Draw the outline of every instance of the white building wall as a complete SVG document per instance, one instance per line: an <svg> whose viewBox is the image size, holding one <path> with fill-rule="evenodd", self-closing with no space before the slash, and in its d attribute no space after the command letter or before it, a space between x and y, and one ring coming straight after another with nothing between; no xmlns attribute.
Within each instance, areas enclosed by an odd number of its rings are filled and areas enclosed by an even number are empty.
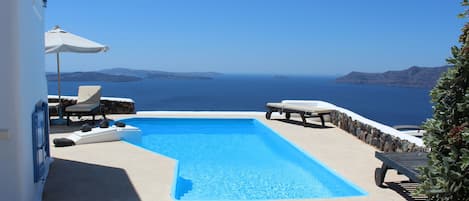
<svg viewBox="0 0 469 201"><path fill-rule="evenodd" d="M16 89L17 83L18 68L13 68L18 66L18 61L15 57L18 49L16 44L18 40L15 33L18 28L16 7L16 2L11 0L3 1L0 10L0 24L1 28L0 37L0 115L0 178L0 194L4 200L19 200L19 182L17 179L18 174L17 170L18 162L18 157L16 152L17 146L17 125L13 125L17 117L15 113L16 104L14 102L14 98L18 95L13 93Z"/></svg>
<svg viewBox="0 0 469 201"><path fill-rule="evenodd" d="M2 0L2 6L0 6L0 50L0 170L0 200L25 201L40 200L43 183L34 183L33 176L32 135L31 116L35 107L35 103L40 100L47 101L47 89L44 65L44 36L42 0Z"/></svg>

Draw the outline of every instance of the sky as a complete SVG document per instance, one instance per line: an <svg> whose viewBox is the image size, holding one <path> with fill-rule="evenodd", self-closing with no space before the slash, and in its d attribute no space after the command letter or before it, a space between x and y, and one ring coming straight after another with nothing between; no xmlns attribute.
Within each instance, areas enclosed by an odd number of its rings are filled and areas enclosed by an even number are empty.
<svg viewBox="0 0 469 201"><path fill-rule="evenodd" d="M45 29L50 30L56 25L70 32L109 46L110 52L95 54L85 54L65 53L61 54L61 70L66 72L85 71L118 67L179 72L216 72L238 74L313 75L344 75L351 71L372 72L383 72L389 70L401 70L413 66L440 66L446 64L446 60L450 55L450 47L458 44L457 40L465 20L457 18L457 14L463 11L459 1L435 0L400 0L388 1L366 0L170 0L134 0L130 1L92 0L66 0L54 1L50 0L45 11ZM46 71L52 72L56 71L55 55L46 55Z"/></svg>

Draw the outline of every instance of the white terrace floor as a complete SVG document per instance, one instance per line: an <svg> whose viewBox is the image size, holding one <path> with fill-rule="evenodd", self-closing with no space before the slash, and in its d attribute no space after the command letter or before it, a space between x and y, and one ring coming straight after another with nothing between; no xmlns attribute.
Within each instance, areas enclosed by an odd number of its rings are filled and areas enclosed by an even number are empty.
<svg viewBox="0 0 469 201"><path fill-rule="evenodd" d="M173 159L153 153L127 143L118 141L59 148L51 147L51 154L54 158L46 184L43 197L45 201L105 200L126 201L168 201L172 200L170 196L171 186L173 182L175 163ZM403 176L397 175L395 171L388 171L386 181L392 188L380 188L374 185L374 170L382 164L374 156L375 149L331 124L327 124L328 128L319 128L316 122L312 123L310 127L304 127L299 124L274 120L266 120L263 113L241 112L232 113L218 112L209 113L173 112L161 113L141 113L133 116L178 117L250 118L256 118L264 123L347 179L368 192L368 196L351 198L331 199L326 200L348 200L352 201L365 200L373 201L380 200L396 201L401 200L412 200L400 187L413 184L402 182L408 179ZM55 138L66 136L65 127L52 127L51 142ZM109 118L116 119L130 116L126 115L113 115Z"/></svg>

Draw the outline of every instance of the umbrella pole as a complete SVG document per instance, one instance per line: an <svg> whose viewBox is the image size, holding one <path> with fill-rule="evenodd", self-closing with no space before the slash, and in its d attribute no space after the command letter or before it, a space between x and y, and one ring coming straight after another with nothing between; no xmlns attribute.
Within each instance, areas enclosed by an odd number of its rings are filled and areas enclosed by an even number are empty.
<svg viewBox="0 0 469 201"><path fill-rule="evenodd" d="M57 112L59 117L60 118L51 120L51 124L58 125L65 125L67 122L63 119L62 108L61 92L60 83L60 62L59 53L56 54L57 67L58 81L57 79L58 87L58 103L59 103L57 107Z"/></svg>
<svg viewBox="0 0 469 201"><path fill-rule="evenodd" d="M58 81L57 79L58 89L58 99L59 103L58 108L58 113L59 119L63 119L62 110L61 92L60 83L60 63L59 54L57 51L56 55L57 69Z"/></svg>

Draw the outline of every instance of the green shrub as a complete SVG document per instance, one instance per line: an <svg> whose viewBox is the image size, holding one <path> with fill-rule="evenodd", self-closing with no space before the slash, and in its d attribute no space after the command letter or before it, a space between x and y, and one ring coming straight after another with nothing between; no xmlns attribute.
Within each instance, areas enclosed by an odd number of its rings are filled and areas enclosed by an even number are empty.
<svg viewBox="0 0 469 201"><path fill-rule="evenodd" d="M450 201L469 200L469 88L469 23L466 23L463 29L459 41L462 47L452 47L452 57L448 59L448 63L453 64L455 68L450 68L447 72L443 74L437 84L432 90L430 94L434 105L434 113L432 119L427 120L424 127L427 132L423 139L427 147L431 148L429 155L429 166L422 169L421 174L422 183L419 187L419 192L427 195L430 200L445 200ZM465 11L461 16L467 17L469 12ZM467 6L467 0L464 0L463 6Z"/></svg>

